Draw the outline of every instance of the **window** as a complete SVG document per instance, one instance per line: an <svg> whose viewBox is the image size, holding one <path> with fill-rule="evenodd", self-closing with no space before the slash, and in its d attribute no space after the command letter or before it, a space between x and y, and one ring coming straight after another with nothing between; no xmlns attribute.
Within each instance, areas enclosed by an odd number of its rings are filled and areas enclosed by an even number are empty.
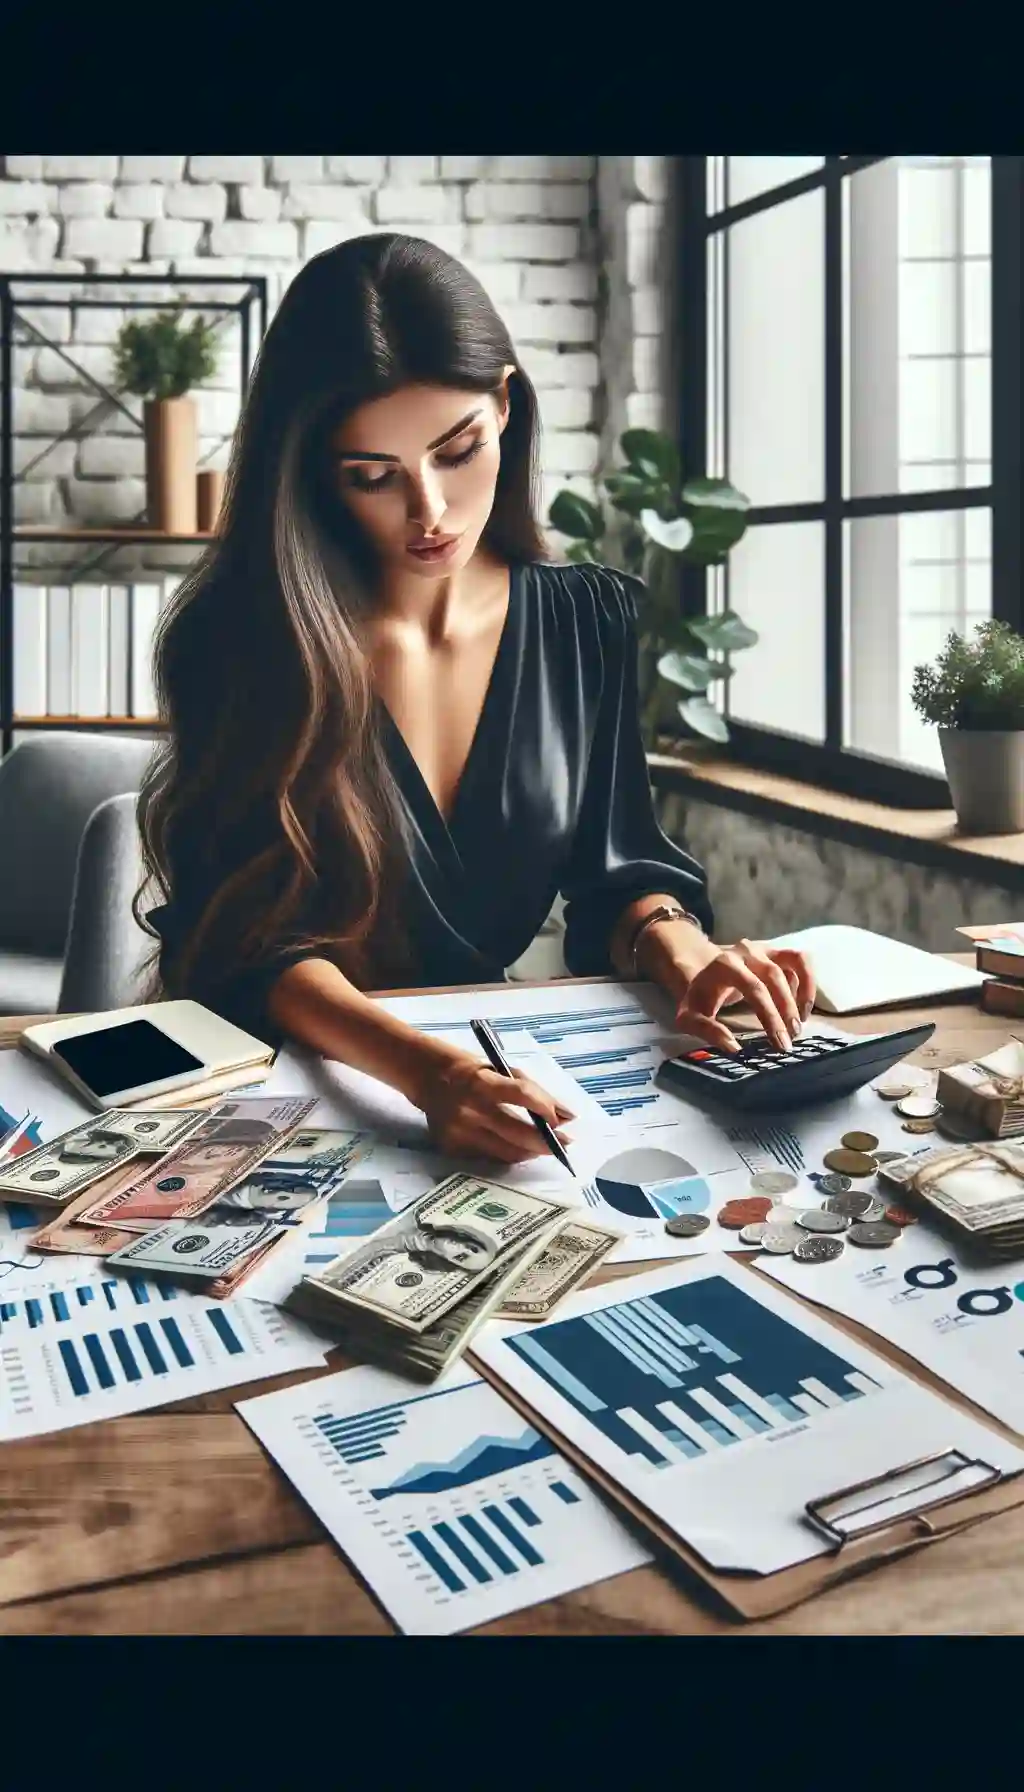
<svg viewBox="0 0 1024 1792"><path fill-rule="evenodd" d="M751 498L750 527L722 571L683 574L686 607L731 605L760 633L760 643L735 658L733 679L721 689L737 756L881 800L946 806L937 733L920 723L909 699L914 667L937 656L950 629L970 634L977 622L995 614L1021 629L1021 479L1020 248L1024 158L934 156L684 157L679 165L679 353L683 465L730 479Z"/></svg>

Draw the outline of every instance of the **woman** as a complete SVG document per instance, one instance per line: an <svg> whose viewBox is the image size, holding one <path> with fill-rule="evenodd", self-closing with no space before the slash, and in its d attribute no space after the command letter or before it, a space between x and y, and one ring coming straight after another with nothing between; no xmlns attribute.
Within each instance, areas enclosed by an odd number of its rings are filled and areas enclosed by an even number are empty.
<svg viewBox="0 0 1024 1792"><path fill-rule="evenodd" d="M147 866L167 900L147 916L162 942L158 964L164 993L198 998L263 1037L300 1041L398 1087L423 1111L442 1150L516 1161L546 1149L525 1117L509 1110L510 1083L470 1054L418 1034L361 993L370 988L496 982L534 939L559 891L567 899L565 953L570 972L651 977L671 994L679 1026L726 1050L737 1044L717 1015L724 1002L746 999L779 1046L789 1045L814 997L809 970L798 953L713 945L705 873L656 825L638 725L634 605L640 582L606 567L551 564L532 507L539 426L535 393L483 288L457 261L425 241L382 232L343 243L308 262L290 286L264 341L235 443L219 537L181 585L161 627L155 666L169 740L140 803ZM572 1116L522 1077L515 1100L555 1124Z"/></svg>

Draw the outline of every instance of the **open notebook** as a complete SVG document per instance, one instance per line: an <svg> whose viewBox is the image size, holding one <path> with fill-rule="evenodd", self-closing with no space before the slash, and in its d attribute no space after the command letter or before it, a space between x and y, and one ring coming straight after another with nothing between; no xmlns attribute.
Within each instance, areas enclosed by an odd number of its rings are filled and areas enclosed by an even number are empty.
<svg viewBox="0 0 1024 1792"><path fill-rule="evenodd" d="M818 986L816 1008L827 1013L844 1014L894 1004L905 1004L979 987L987 979L974 968L958 965L942 957L855 926L829 923L778 936L767 943L777 947L791 947L805 951L811 962Z"/></svg>

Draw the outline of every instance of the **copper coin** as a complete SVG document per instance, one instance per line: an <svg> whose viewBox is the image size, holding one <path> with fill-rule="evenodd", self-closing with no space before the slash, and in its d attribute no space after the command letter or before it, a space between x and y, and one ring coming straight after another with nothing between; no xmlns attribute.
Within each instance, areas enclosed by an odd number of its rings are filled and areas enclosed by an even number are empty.
<svg viewBox="0 0 1024 1792"><path fill-rule="evenodd" d="M863 1131L852 1131L843 1135L841 1141L842 1147L864 1154L870 1154L879 1144L879 1139L873 1134Z"/></svg>
<svg viewBox="0 0 1024 1792"><path fill-rule="evenodd" d="M739 1211L726 1205L717 1215L718 1223L728 1229L741 1230L745 1225L763 1222L765 1218L766 1212L759 1209Z"/></svg>
<svg viewBox="0 0 1024 1792"><path fill-rule="evenodd" d="M889 1222L902 1228L917 1222L917 1215L904 1207L894 1205L886 1208L884 1218Z"/></svg>
<svg viewBox="0 0 1024 1792"><path fill-rule="evenodd" d="M823 1160L827 1168L840 1174L855 1177L867 1176L875 1173L876 1166L872 1158L864 1153L845 1147L838 1147L826 1153Z"/></svg>
<svg viewBox="0 0 1024 1792"><path fill-rule="evenodd" d="M901 1129L909 1133L922 1135L936 1132L936 1124L934 1119L921 1117L909 1119L904 1121Z"/></svg>

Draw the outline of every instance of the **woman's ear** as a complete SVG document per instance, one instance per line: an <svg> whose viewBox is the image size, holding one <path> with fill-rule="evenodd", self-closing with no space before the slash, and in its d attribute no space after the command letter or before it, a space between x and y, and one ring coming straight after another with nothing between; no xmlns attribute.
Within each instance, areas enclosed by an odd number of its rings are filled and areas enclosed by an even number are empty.
<svg viewBox="0 0 1024 1792"><path fill-rule="evenodd" d="M498 419L499 435L503 432L510 416L510 397L508 385L509 378L516 373L516 367L512 364L507 364L503 369L502 382L496 395L498 407Z"/></svg>

